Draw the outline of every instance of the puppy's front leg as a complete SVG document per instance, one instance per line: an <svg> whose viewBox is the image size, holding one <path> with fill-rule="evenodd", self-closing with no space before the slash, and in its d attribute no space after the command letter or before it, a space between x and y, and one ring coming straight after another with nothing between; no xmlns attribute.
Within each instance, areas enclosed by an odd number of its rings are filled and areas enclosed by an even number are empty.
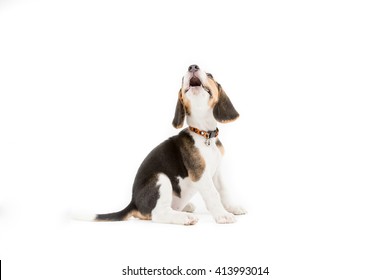
<svg viewBox="0 0 390 280"><path fill-rule="evenodd" d="M213 216L217 223L233 223L236 221L234 215L226 211L221 202L221 199L219 194L213 183L212 178L204 174L203 176L196 184L201 195L205 203L207 208Z"/></svg>
<svg viewBox="0 0 390 280"><path fill-rule="evenodd" d="M221 201L225 209L229 212L236 215L242 215L247 213L247 212L243 207L236 205L231 202L229 194L225 184L222 178L220 169L219 168L213 177L213 181L216 188L221 198Z"/></svg>

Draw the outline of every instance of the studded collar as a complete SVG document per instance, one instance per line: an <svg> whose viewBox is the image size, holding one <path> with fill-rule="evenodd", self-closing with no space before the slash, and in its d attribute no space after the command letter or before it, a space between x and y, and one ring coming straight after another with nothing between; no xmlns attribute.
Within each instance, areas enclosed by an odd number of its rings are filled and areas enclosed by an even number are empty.
<svg viewBox="0 0 390 280"><path fill-rule="evenodd" d="M206 145L210 145L210 140L211 138L215 138L217 137L219 133L219 129L217 127L216 130L210 131L201 130L197 128L189 126L189 130L205 138L207 140L205 141Z"/></svg>

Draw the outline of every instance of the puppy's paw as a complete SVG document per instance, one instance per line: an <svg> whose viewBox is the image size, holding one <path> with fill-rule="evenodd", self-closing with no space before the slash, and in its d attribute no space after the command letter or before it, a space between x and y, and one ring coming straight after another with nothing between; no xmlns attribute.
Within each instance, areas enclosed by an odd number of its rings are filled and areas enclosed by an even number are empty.
<svg viewBox="0 0 390 280"><path fill-rule="evenodd" d="M185 212L192 213L194 212L196 208L194 204L190 203L188 203L184 208L182 211Z"/></svg>
<svg viewBox="0 0 390 280"><path fill-rule="evenodd" d="M231 213L235 215L243 215L247 213L247 212L243 207L239 206L231 205L230 207L230 205L226 207L226 210Z"/></svg>
<svg viewBox="0 0 390 280"><path fill-rule="evenodd" d="M197 217L194 215L190 214L186 214L186 219L185 219L183 224L186 225L193 225L197 223L198 221L198 217Z"/></svg>
<svg viewBox="0 0 390 280"><path fill-rule="evenodd" d="M214 216L216 222L222 224L235 223L236 221L236 220L233 214L227 212L221 215Z"/></svg>
<svg viewBox="0 0 390 280"><path fill-rule="evenodd" d="M173 210L169 210L167 211L158 211L152 212L152 218L151 216L152 221L160 223L165 223L183 225L193 225L197 223L198 219L195 215L188 213Z"/></svg>

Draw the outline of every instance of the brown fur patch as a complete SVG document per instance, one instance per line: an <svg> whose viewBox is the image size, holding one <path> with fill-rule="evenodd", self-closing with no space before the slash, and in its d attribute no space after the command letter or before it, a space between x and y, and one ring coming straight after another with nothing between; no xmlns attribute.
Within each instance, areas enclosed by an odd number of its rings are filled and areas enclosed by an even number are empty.
<svg viewBox="0 0 390 280"><path fill-rule="evenodd" d="M186 167L188 171L189 176L191 180L195 182L199 180L201 177L205 169L205 161L203 157L201 155L199 149L195 146L195 142L189 134L188 137L184 137L182 138L182 142L180 146L180 148L182 155L184 164Z"/></svg>
<svg viewBox="0 0 390 280"><path fill-rule="evenodd" d="M126 220L132 217L138 218L142 220L151 220L151 214L144 215L140 212L138 210L134 210L130 212L126 218Z"/></svg>
<svg viewBox="0 0 390 280"><path fill-rule="evenodd" d="M179 98L185 109L185 111L186 115L190 115L191 113L191 108L190 103L188 99L183 97L184 95L184 94L182 91L179 97Z"/></svg>
<svg viewBox="0 0 390 280"><path fill-rule="evenodd" d="M212 77L208 76L208 85L207 85L210 90L212 94L212 96L209 101L209 105L212 109L218 101L219 99L219 92L217 83L216 83Z"/></svg>
<svg viewBox="0 0 390 280"><path fill-rule="evenodd" d="M238 116L234 118L229 120L222 120L219 122L224 123L230 123L238 119L239 116Z"/></svg>
<svg viewBox="0 0 390 280"><path fill-rule="evenodd" d="M216 140L216 145L217 147L220 151L223 156L225 152L225 151L224 147L219 139Z"/></svg>

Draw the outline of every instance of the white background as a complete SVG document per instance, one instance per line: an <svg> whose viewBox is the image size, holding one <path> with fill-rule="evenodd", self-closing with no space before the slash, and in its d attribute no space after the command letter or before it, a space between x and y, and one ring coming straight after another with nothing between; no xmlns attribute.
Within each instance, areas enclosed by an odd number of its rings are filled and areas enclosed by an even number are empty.
<svg viewBox="0 0 390 280"><path fill-rule="evenodd" d="M215 269L219 266L269 266L270 275L263 279L389 279L390 244L389 239L390 135L389 131L390 11L385 1L201 1L42 1L0 1L0 258L3 262L3 279L137 279L121 276L122 268L144 266L152 268L176 266ZM220 138L226 149L226 176L236 197L250 212L232 225L216 225L198 198L199 223L191 228L133 220L119 223L97 223L75 222L68 219L69 211L103 213L118 210L129 202L132 182L139 164L153 147L177 132L171 125L181 78L188 65L195 63L212 74L225 90L242 116L234 123L220 126ZM225 279L212 275L190 279Z"/></svg>

